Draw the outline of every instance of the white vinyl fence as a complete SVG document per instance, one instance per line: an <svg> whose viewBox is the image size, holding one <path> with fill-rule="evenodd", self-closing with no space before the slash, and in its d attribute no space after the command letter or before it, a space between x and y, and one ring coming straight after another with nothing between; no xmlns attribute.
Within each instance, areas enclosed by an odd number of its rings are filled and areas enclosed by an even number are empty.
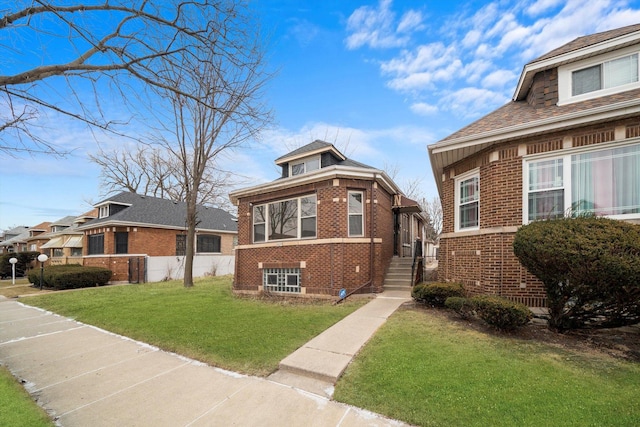
<svg viewBox="0 0 640 427"><path fill-rule="evenodd" d="M147 282L153 282L175 279L182 279L184 276L184 256L161 256L157 257L147 257ZM235 256L221 255L199 255L194 256L193 277L216 276L234 274L235 260Z"/></svg>

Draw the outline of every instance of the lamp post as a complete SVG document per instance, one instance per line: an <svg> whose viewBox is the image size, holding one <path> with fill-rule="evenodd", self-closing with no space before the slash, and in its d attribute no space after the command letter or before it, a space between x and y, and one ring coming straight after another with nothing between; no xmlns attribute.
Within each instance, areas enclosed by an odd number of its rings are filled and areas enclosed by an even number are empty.
<svg viewBox="0 0 640 427"><path fill-rule="evenodd" d="M9 259L9 261L12 266L12 285L15 285L15 266L18 261L17 258L13 257Z"/></svg>
<svg viewBox="0 0 640 427"><path fill-rule="evenodd" d="M41 264L40 284L40 290L42 290L43 286L43 285L44 263L48 260L48 256L45 254L42 254L38 255L37 259Z"/></svg>

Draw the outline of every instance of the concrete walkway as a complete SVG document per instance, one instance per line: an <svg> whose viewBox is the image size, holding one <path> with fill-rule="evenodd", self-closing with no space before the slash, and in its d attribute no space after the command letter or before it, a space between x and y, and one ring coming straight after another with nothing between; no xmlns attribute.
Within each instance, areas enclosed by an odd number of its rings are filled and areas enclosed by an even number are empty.
<svg viewBox="0 0 640 427"><path fill-rule="evenodd" d="M383 293L373 300L305 345L281 362L280 370L268 378L251 377L215 368L106 331L0 297L0 363L10 369L37 401L61 426L280 426L284 425L339 426L399 426L404 424L369 412L330 400L334 383L360 348L399 306L410 299L406 294Z"/></svg>

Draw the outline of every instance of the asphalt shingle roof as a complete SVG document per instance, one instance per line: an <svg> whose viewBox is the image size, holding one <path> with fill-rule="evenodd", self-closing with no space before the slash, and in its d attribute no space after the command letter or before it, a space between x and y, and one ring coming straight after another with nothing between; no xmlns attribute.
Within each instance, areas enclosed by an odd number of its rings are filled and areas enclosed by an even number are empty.
<svg viewBox="0 0 640 427"><path fill-rule="evenodd" d="M579 37L568 43L541 56L530 62L530 64L555 57L609 40L631 33L635 32L640 30L640 24L636 24L628 26L590 35Z"/></svg>
<svg viewBox="0 0 640 427"><path fill-rule="evenodd" d="M128 192L123 192L99 202L96 206L110 202L118 204L131 205L121 211L104 218L100 218L89 221L79 228L94 227L102 223L112 222L142 224L153 226L159 226L181 228L186 228L186 202L174 202L170 200L141 195ZM198 205L197 210L198 222L197 229L237 232L237 223L232 215L222 209Z"/></svg>

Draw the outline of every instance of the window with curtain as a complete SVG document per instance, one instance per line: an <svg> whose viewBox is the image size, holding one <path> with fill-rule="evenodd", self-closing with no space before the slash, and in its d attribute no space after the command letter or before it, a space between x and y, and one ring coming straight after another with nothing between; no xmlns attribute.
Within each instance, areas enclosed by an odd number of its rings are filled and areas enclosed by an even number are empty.
<svg viewBox="0 0 640 427"><path fill-rule="evenodd" d="M575 215L589 213L621 219L640 218L640 144L596 150L592 149L582 152L551 159L526 161L527 221L564 216L565 213Z"/></svg>
<svg viewBox="0 0 640 427"><path fill-rule="evenodd" d="M571 156L572 190L572 211L578 214L589 212L604 216L614 216L634 214L640 213L640 144L637 145L578 154Z"/></svg>

